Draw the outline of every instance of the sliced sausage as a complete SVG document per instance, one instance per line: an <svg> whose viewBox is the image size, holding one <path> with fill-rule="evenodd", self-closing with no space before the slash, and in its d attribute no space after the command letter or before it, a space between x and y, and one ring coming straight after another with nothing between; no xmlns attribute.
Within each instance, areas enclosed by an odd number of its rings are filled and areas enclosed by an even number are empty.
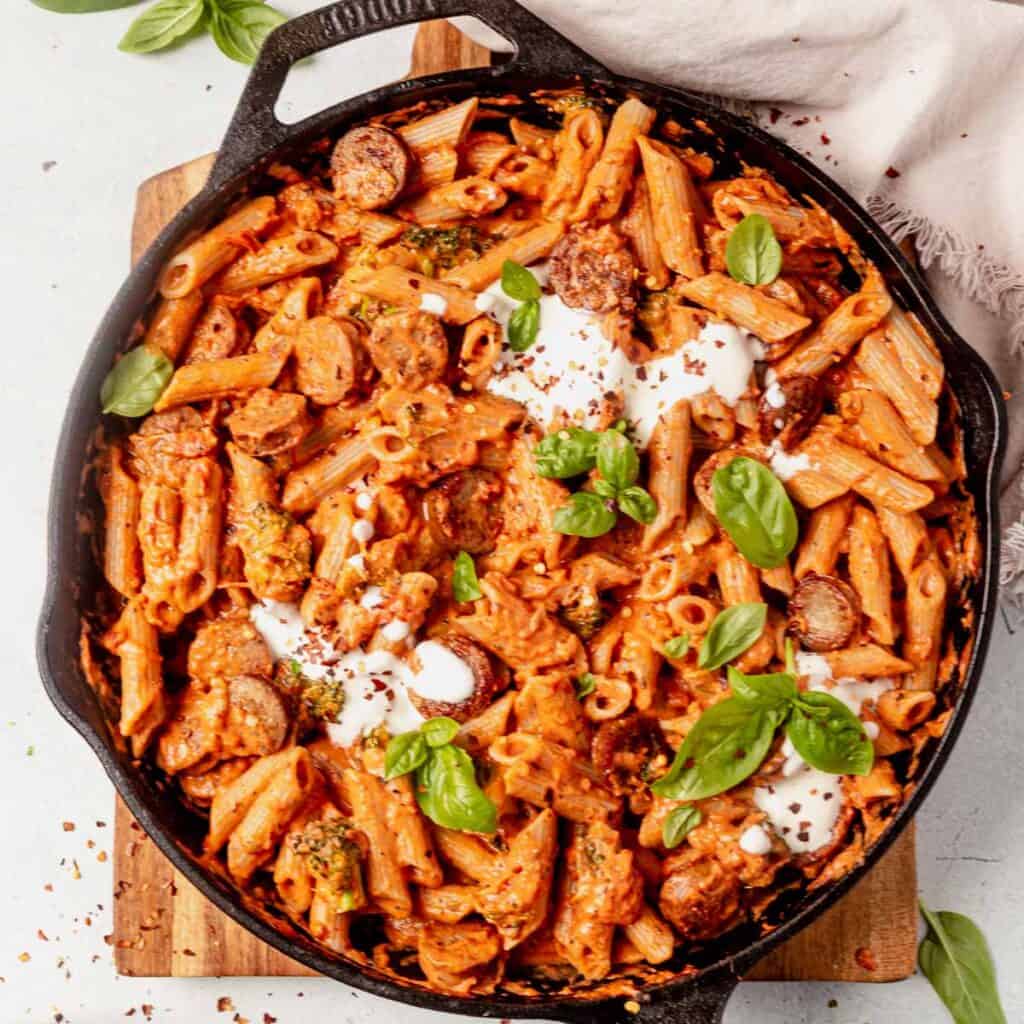
<svg viewBox="0 0 1024 1024"><path fill-rule="evenodd" d="M421 311L405 310L376 318L369 340L370 355L386 386L397 386L414 389L426 386L441 377L448 363L448 343L441 324L437 317Z"/></svg>
<svg viewBox="0 0 1024 1024"><path fill-rule="evenodd" d="M350 318L338 320L328 316L318 316L304 322L296 333L294 347L297 388L318 405L334 405L340 402L363 381L367 367L367 360L358 323Z"/></svg>
<svg viewBox="0 0 1024 1024"><path fill-rule="evenodd" d="M419 712L426 718L442 716L449 717L461 723L470 720L487 708L508 683L508 672L505 666L496 661L475 641L459 633L450 633L430 641L444 647L468 666L474 678L474 688L470 695L457 703L429 698L417 691L415 676L408 689L410 699Z"/></svg>
<svg viewBox="0 0 1024 1024"><path fill-rule="evenodd" d="M228 708L227 685L221 677L206 680L192 679L178 697L172 714L157 741L157 763L163 771L172 774L215 762L220 755L220 742Z"/></svg>
<svg viewBox="0 0 1024 1024"><path fill-rule="evenodd" d="M795 375L774 381L765 391L759 402L758 417L759 431L762 439L767 445L776 439L787 452L805 438L820 417L823 405L823 389L818 379L807 375Z"/></svg>
<svg viewBox="0 0 1024 1024"><path fill-rule="evenodd" d="M289 728L289 718L283 697L276 687L265 679L248 675L232 677L228 682L228 710L226 727L222 740L222 756L263 756L276 752L283 744Z"/></svg>
<svg viewBox="0 0 1024 1024"><path fill-rule="evenodd" d="M188 651L188 674L194 679L204 680L247 675L269 678L273 671L273 660L269 649L261 634L247 618L235 617L208 622L199 629Z"/></svg>
<svg viewBox="0 0 1024 1024"><path fill-rule="evenodd" d="M130 436L129 443L133 470L138 477L149 477L168 486L179 487L183 485L185 473L189 464L187 460L213 454L217 445L217 434L196 409L187 406L177 409L151 415L144 420L138 431Z"/></svg>
<svg viewBox="0 0 1024 1024"><path fill-rule="evenodd" d="M800 639L801 646L813 652L833 651L848 646L860 623L860 603L856 592L845 582L833 576L808 572L798 583L788 605L788 631Z"/></svg>
<svg viewBox="0 0 1024 1024"><path fill-rule="evenodd" d="M219 790L233 782L248 770L254 762L256 758L235 758L220 763L205 771L194 773L183 773L178 779L180 786L190 802L199 807L209 807Z"/></svg>
<svg viewBox="0 0 1024 1024"><path fill-rule="evenodd" d="M494 991L503 973L504 957L499 934L491 924L478 921L466 921L453 925L429 920L420 930L418 937L418 955L420 966L432 986L446 992L462 995L485 995Z"/></svg>
<svg viewBox="0 0 1024 1024"><path fill-rule="evenodd" d="M596 770L602 775L605 786L618 796L644 792L647 778L656 778L663 774L669 763L666 746L657 721L637 713L632 713L619 718L603 722L595 732L591 746L591 760Z"/></svg>
<svg viewBox="0 0 1024 1024"><path fill-rule="evenodd" d="M368 125L349 130L336 144L331 158L331 170L335 191L354 205L365 210L377 209L392 203L404 189L411 172L412 158L404 142L397 134L382 126Z"/></svg>
<svg viewBox="0 0 1024 1024"><path fill-rule="evenodd" d="M214 300L200 318L195 327L183 361L188 364L230 357L234 353L243 349L249 340L249 332L244 323L238 319L225 303Z"/></svg>
<svg viewBox="0 0 1024 1024"><path fill-rule="evenodd" d="M712 480L716 471L727 466L736 458L743 457L764 462L756 454L748 449L737 447L729 447L715 452L707 458L695 475L693 480L695 494L702 505L712 516L716 516L712 487Z"/></svg>
<svg viewBox="0 0 1024 1024"><path fill-rule="evenodd" d="M738 877L725 869L714 857L706 857L672 871L662 885L659 895L659 906L662 913L680 936L691 941L708 940L720 934L733 924L738 915L740 907L740 883Z"/></svg>
<svg viewBox="0 0 1024 1024"><path fill-rule="evenodd" d="M470 468L447 475L426 491L423 501L423 515L432 534L438 543L453 551L463 550L474 555L491 551L501 527L501 507L500 502L503 486L499 475L487 469Z"/></svg>
<svg viewBox="0 0 1024 1024"><path fill-rule="evenodd" d="M312 419L308 413L306 401L302 395L265 388L254 391L245 404L230 415L226 421L235 441L242 450L255 457L274 455L295 447L312 429Z"/></svg>
<svg viewBox="0 0 1024 1024"><path fill-rule="evenodd" d="M549 268L549 282L563 302L569 307L603 313L617 309L628 311L634 308L633 286L635 275L635 264L625 241L614 229L607 225L599 229L576 227L562 238L551 253Z"/></svg>

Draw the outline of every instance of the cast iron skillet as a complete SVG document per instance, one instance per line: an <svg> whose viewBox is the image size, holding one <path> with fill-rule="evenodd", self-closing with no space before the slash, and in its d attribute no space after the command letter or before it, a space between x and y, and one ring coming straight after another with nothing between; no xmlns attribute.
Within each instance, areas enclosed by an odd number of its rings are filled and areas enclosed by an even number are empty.
<svg viewBox="0 0 1024 1024"><path fill-rule="evenodd" d="M803 157L750 124L730 116L695 94L617 76L511 0L343 0L291 21L273 33L253 69L206 186L161 234L122 286L96 333L72 392L59 443L49 509L48 583L38 633L38 660L46 691L63 717L87 740L136 818L180 871L222 910L272 946L321 973L377 995L423 1007L478 1016L546 1018L569 1022L711 1024L720 1020L737 981L761 957L831 906L874 864L914 814L950 753L978 682L992 624L998 559L997 486L1006 430L1001 394L989 369L940 314L919 277L881 230L851 198ZM78 667L79 616L101 584L89 537L81 529L80 513L93 512L96 499L86 487L90 442L100 422L98 395L103 377L150 301L159 269L185 238L217 218L268 161L369 115L424 99L459 98L477 92L529 93L531 89L564 87L580 80L616 99L631 91L684 123L702 118L724 142L726 150L770 171L794 194L811 196L834 215L879 267L899 302L921 319L940 345L962 415L971 493L976 503L982 555L980 576L961 600L974 611L974 639L949 727L924 760L915 790L860 868L818 893L795 895L779 914L780 926L763 936L756 927L740 927L710 944L690 960L699 970L643 993L639 1015L626 1011L622 997L553 996L532 998L508 996L476 1001L428 992L332 957L250 896L242 896L221 877L196 860L201 840L199 826L153 773L134 765L112 742L98 702ZM505 64L399 82L336 105L297 124L285 127L275 116L273 107L293 63L348 39L426 18L474 15L517 44L517 54Z"/></svg>

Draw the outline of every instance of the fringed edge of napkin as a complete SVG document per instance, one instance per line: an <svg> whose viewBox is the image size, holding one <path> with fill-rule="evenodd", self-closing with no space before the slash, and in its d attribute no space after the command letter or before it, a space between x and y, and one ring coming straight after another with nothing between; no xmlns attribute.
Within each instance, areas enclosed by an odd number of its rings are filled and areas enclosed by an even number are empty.
<svg viewBox="0 0 1024 1024"><path fill-rule="evenodd" d="M867 210L896 242L912 235L921 265L926 269L935 262L963 293L993 313L1007 318L1010 326L1010 351L1017 356L1024 354L1024 276L991 258L981 249L968 243L956 233L902 208L886 197L871 194L866 201ZM1024 626L1024 467L1020 467L1016 479L1003 491L1002 510L1015 518L1003 529L999 576L1002 604L1008 627L1013 631Z"/></svg>

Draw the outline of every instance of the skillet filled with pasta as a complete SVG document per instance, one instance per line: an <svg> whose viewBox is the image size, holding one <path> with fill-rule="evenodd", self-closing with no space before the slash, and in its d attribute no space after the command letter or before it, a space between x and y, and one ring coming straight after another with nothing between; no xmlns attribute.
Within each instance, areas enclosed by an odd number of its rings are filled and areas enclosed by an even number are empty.
<svg viewBox="0 0 1024 1024"><path fill-rule="evenodd" d="M954 739L981 666L993 597L994 483L1002 439L998 396L987 369L941 318L890 244L834 185L776 141L687 95L616 78L510 1L471 11L536 49L505 66L392 86L284 130L271 107L290 62L351 35L428 15L465 13L466 4L337 5L293 21L267 41L206 191L169 227L126 284L89 355L63 435L52 509L51 578L40 634L41 669L59 709L87 736L140 821L203 892L256 933L319 971L386 996L467 1013L571 1019L717 1019L741 971L842 893L880 855L919 802Z"/></svg>

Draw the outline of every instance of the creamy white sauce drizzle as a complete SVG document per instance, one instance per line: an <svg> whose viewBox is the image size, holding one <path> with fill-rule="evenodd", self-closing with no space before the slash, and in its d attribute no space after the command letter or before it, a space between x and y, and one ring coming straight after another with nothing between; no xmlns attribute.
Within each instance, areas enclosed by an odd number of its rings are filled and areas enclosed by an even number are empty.
<svg viewBox="0 0 1024 1024"><path fill-rule="evenodd" d="M374 497L372 493L367 490L359 491L354 500L355 507L360 511L365 512L371 508L374 502Z"/></svg>
<svg viewBox="0 0 1024 1024"><path fill-rule="evenodd" d="M841 701L855 714L860 716L863 703L875 702L884 693L894 688L894 679L882 677L871 680L862 680L851 678L842 678L829 685L823 680L815 678L808 682L808 689L829 693Z"/></svg>
<svg viewBox="0 0 1024 1024"><path fill-rule="evenodd" d="M351 566L361 573L366 573L366 568L365 557L361 552L350 556L345 560L347 564Z"/></svg>
<svg viewBox="0 0 1024 1024"><path fill-rule="evenodd" d="M752 825L745 830L740 837L738 844L743 851L753 855L763 856L772 851L772 844L770 836L761 825Z"/></svg>
<svg viewBox="0 0 1024 1024"><path fill-rule="evenodd" d="M444 297L436 293L424 292L421 296L419 310L433 314L439 317L443 317L446 313L448 309L448 302Z"/></svg>
<svg viewBox="0 0 1024 1024"><path fill-rule="evenodd" d="M772 471L781 481L787 481L800 472L816 468L806 453L788 454L778 440L774 440L768 448L769 462Z"/></svg>
<svg viewBox="0 0 1024 1024"><path fill-rule="evenodd" d="M764 395L765 400L768 406L774 409L780 409L785 407L786 403L786 397L784 392L778 381L772 381L765 390Z"/></svg>
<svg viewBox="0 0 1024 1024"><path fill-rule="evenodd" d="M383 593L380 587L375 585L367 587L360 600L360 605L367 610L372 610L380 606L383 602Z"/></svg>
<svg viewBox="0 0 1024 1024"><path fill-rule="evenodd" d="M773 828L793 853L812 852L830 842L843 802L840 777L804 765L792 775L767 786L755 788L753 796L756 806L766 814Z"/></svg>
<svg viewBox="0 0 1024 1024"><path fill-rule="evenodd" d="M475 677L469 665L445 645L430 640L420 643L415 650L415 656L420 665L420 670L412 679L410 684L417 693L428 700L449 703L459 703L469 698L475 690Z"/></svg>
<svg viewBox="0 0 1024 1024"><path fill-rule="evenodd" d="M556 295L544 295L540 300L540 326L535 343L524 353L504 348L487 387L493 393L522 402L543 427L550 424L557 410L563 410L576 425L595 427L608 400L621 397L626 418L638 443L645 447L660 416L679 400L714 390L726 403L733 405L748 388L755 361L763 355L763 346L753 335L729 324L708 322L696 340L685 343L677 352L636 366L602 334L597 317L568 308ZM504 329L519 303L505 296L499 280L490 286L477 300L487 297L488 310ZM543 267L530 268L539 281L545 276Z"/></svg>
<svg viewBox="0 0 1024 1024"><path fill-rule="evenodd" d="M354 539L362 544L366 544L373 538L375 531L373 524L369 520L363 519L359 519L353 524L351 532Z"/></svg>

